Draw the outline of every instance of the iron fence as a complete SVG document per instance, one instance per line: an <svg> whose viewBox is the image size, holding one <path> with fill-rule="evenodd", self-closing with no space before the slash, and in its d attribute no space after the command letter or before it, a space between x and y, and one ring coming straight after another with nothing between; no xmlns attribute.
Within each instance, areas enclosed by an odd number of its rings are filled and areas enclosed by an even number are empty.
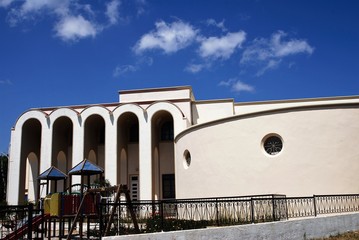
<svg viewBox="0 0 359 240"><path fill-rule="evenodd" d="M87 217L85 223L93 238L100 238L105 235L116 235L192 229L265 222L286 220L291 218L312 217L319 215L359 211L359 194L351 194L347 195L316 195L309 197L287 197L283 195L264 195L218 198L175 199L171 200L145 201L134 201L130 204L126 202L111 203L108 198L103 198L98 205L97 216ZM1 226L0 239L22 239L43 238L46 231L46 223L43 210L35 210L31 204L26 206L0 206L0 222Z"/></svg>
<svg viewBox="0 0 359 240"><path fill-rule="evenodd" d="M275 221L286 220L290 218L309 217L321 214L328 214L359 211L359 194L353 194L351 195L316 195L309 197L287 197L284 195L264 195L237 197L217 198L180 199L174 200L148 201L140 201L132 202L131 206L125 202L115 203L102 203L99 205L101 214L102 224L100 224L100 235L104 234L105 227L108 222L108 210L116 206L116 211L109 235L119 235L136 233L135 225L130 213L130 206L132 208L138 223L140 233L144 233L164 231L170 231L211 227Z"/></svg>
<svg viewBox="0 0 359 240"><path fill-rule="evenodd" d="M0 239L28 239L30 240L34 238L39 239L43 239L45 225L43 220L40 220L44 218L44 213L42 209L34 209L34 205L30 204L29 205L5 206L0 206L0 222L1 228L0 235Z"/></svg>

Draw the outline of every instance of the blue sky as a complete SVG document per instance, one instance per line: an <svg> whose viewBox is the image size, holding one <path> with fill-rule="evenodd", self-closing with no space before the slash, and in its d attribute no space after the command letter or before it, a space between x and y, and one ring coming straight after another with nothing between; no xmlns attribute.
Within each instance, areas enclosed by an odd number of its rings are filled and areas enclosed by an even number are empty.
<svg viewBox="0 0 359 240"><path fill-rule="evenodd" d="M359 1L352 0L336 1L324 0L308 1L265 0L249 1L240 0L226 1L195 1L97 0L88 1L72 0L0 0L0 152L7 153L10 139L10 130L20 115L30 108L114 102L118 101L117 90L188 85L192 85L196 100L232 98L239 102L353 95L359 95Z"/></svg>

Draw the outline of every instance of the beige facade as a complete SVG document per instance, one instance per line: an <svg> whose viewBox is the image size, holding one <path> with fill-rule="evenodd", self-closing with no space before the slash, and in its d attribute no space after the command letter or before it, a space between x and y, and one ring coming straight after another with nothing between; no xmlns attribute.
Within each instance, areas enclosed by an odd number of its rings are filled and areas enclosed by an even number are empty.
<svg viewBox="0 0 359 240"><path fill-rule="evenodd" d="M41 109L31 109L19 117L12 131L9 179L8 202L14 204L24 201L26 195L29 200L35 200L42 194L42 190L34 179L42 172L53 165L66 173L79 162L86 158L105 169L105 177L112 184L126 184L130 186L132 197L138 199L194 198L198 197L231 196L278 193L295 196L342 193L358 193L359 169L359 96L246 103L234 103L232 99L196 101L190 87L174 87L168 88L120 91L119 103L79 106L72 106Z"/></svg>

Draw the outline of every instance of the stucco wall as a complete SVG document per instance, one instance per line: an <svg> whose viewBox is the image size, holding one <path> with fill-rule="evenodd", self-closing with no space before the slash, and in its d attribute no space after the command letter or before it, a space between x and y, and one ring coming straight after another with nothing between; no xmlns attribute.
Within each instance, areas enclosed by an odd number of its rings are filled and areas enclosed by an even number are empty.
<svg viewBox="0 0 359 240"><path fill-rule="evenodd" d="M252 115L245 117L234 117L192 128L179 135L176 146L176 190L177 198L186 198L245 195L273 193L282 193L288 196L303 196L317 194L354 193L359 192L359 147L359 107L338 106L334 108L315 108L307 109L303 108ZM272 133L279 134L283 139L283 151L272 157L263 151L262 141L265 136ZM187 149L191 155L191 164L187 170L184 166L184 153Z"/></svg>
<svg viewBox="0 0 359 240"><path fill-rule="evenodd" d="M203 123L226 117L233 116L234 114L233 100L220 100L218 101L208 101L194 102L192 105L192 121L194 125Z"/></svg>
<svg viewBox="0 0 359 240"><path fill-rule="evenodd" d="M319 104L323 105L324 104L331 104L354 103L358 103L359 97L357 96L345 96L343 97L339 97L317 98L301 99L285 100L269 101L257 102L253 102L235 103L234 106L235 114L240 115L262 111L278 109L293 107L306 106L314 106Z"/></svg>
<svg viewBox="0 0 359 240"><path fill-rule="evenodd" d="M105 240L124 240L128 239L135 240L165 240L169 239L176 240L200 240L204 239L208 240L217 239L235 240L238 239L251 239L255 240L262 239L273 239L294 240L319 238L333 236L350 231L355 231L359 229L359 213L347 214L332 216L327 216L305 219L298 219L286 221L236 226L203 229L169 232L164 232L158 233L121 236L104 237Z"/></svg>

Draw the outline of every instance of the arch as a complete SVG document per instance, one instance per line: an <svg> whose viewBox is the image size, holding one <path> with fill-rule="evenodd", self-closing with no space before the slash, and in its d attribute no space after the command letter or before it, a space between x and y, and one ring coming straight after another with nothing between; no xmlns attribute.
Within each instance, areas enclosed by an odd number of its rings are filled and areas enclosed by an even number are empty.
<svg viewBox="0 0 359 240"><path fill-rule="evenodd" d="M47 125L48 114L40 110L30 110L25 112L17 119L17 120L15 124L14 129L16 132L20 127L21 129L23 125L27 120L32 119L37 119L41 124L43 126Z"/></svg>
<svg viewBox="0 0 359 240"><path fill-rule="evenodd" d="M116 166L117 171L116 178L117 183L129 184L129 177L130 173L135 174L140 174L140 169L139 164L140 154L139 150L140 146L139 141L130 141L129 136L130 132L124 133L124 129L126 129L126 126L131 127L131 122L137 126L139 132L142 132L145 127L146 123L145 113L144 109L137 104L129 103L118 105L113 111L113 118L114 124L113 129L116 134L115 143ZM128 119L130 122L125 124L124 119Z"/></svg>
<svg viewBox="0 0 359 240"><path fill-rule="evenodd" d="M132 113L136 115L139 121L140 127L146 119L145 116L145 111L143 108L136 104L123 104L125 105L120 105L115 108L112 113L113 117L113 120L116 124L121 116L122 115L126 113Z"/></svg>
<svg viewBox="0 0 359 240"><path fill-rule="evenodd" d="M158 102L151 105L146 109L148 116L149 121L152 121L153 116L158 112L161 111L165 111L171 114L173 119L174 125L174 136L175 136L182 131L187 128L187 122L182 111L175 105L169 102Z"/></svg>
<svg viewBox="0 0 359 240"><path fill-rule="evenodd" d="M117 179L118 183L125 184L129 185L131 196L136 191L136 198L138 197L138 193L139 181L133 182L132 179L138 179L140 174L139 167L139 120L136 114L132 112L123 112L117 119L117 151L118 155L117 164L118 168Z"/></svg>
<svg viewBox="0 0 359 240"><path fill-rule="evenodd" d="M42 126L40 121L34 118L30 118L22 124L21 133L21 140L20 155L18 159L19 163L19 201L22 202L26 201L26 200L34 202L38 199L38 186L37 176L39 175L40 167L41 138L42 132ZM22 176L26 176L25 178Z"/></svg>
<svg viewBox="0 0 359 240"><path fill-rule="evenodd" d="M104 106L99 105L97 106L90 106L82 110L80 114L82 121L82 123L85 123L87 118L91 116L96 114L101 116L104 120L107 123L111 123L110 115L112 115L112 112Z"/></svg>
<svg viewBox="0 0 359 240"><path fill-rule="evenodd" d="M83 148L83 156L86 157L90 152L90 150L94 150L96 154L96 164L105 169L105 174L106 176L111 169L107 169L106 164L107 158L114 158L108 154L107 145L111 144L111 134L113 130L113 119L112 112L104 106L89 106L83 110L80 114L82 128L84 132L83 139L84 143ZM88 124L92 125L95 129L90 130L88 127ZM92 135L93 138L88 138L89 134Z"/></svg>
<svg viewBox="0 0 359 240"><path fill-rule="evenodd" d="M152 140L152 144L153 148L152 153L152 180L153 198L162 199L175 198L175 192L173 191L175 188L174 176L175 172L174 144L174 121L173 117L171 113L165 110L160 110L155 113L151 118Z"/></svg>
<svg viewBox="0 0 359 240"><path fill-rule="evenodd" d="M52 152L51 157L52 161L51 165L58 167L62 172L67 173L71 169L72 165L73 140L74 130L74 125L73 121L69 116L56 114L52 126ZM61 167L59 160L66 162L61 163Z"/></svg>
<svg viewBox="0 0 359 240"><path fill-rule="evenodd" d="M151 133L152 147L151 151L152 181L152 198L159 198L159 199L175 197L175 193L172 190L172 194L165 194L166 191L165 186L170 186L170 190L175 189L175 184L174 177L175 169L174 142L173 137L182 131L187 128L187 120L184 116L183 112L177 106L172 103L164 101L165 102L157 102L150 105L146 110L148 121L151 126ZM166 122L170 122L172 128L173 136L166 141L161 141L161 128Z"/></svg>
<svg viewBox="0 0 359 240"><path fill-rule="evenodd" d="M106 126L105 121L101 116L97 114L92 114L94 115L89 116L84 123L84 156L90 157L90 153L92 154L91 157L96 156L94 159L90 159L96 164L104 168L104 151L106 135L105 130ZM93 155L92 151L95 153Z"/></svg>
<svg viewBox="0 0 359 240"><path fill-rule="evenodd" d="M17 119L15 124L12 130L11 139L11 144L9 164L9 172L12 172L17 177L13 178L9 178L8 186L19 186L15 188L8 187L7 198L9 204L20 204L24 202L25 190L25 179L24 177L26 173L26 161L27 157L30 152L34 152L40 160L41 149L40 145L44 142L41 141L42 136L41 135L44 131L49 129L49 120L47 114L40 110L30 110L25 112ZM37 131L36 136L37 136L36 141L30 140L27 133L25 133L31 131ZM29 125L34 124L37 126L34 128L25 126ZM37 145L36 149L33 147L31 150L31 146Z"/></svg>
<svg viewBox="0 0 359 240"><path fill-rule="evenodd" d="M50 120L51 123L55 123L56 120L61 117L66 117L70 119L71 119L72 123L74 126L79 124L79 114L76 110L69 108L58 108L50 113L48 116Z"/></svg>

